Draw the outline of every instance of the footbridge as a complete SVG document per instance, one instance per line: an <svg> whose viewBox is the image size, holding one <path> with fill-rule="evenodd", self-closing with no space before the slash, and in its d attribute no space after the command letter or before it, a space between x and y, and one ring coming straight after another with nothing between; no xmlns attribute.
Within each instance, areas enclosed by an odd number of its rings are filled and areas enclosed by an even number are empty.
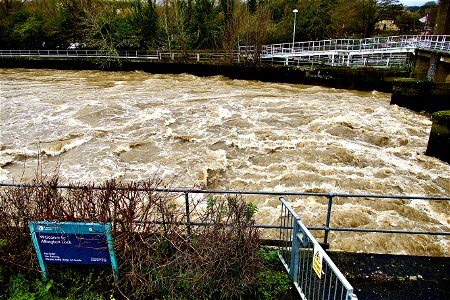
<svg viewBox="0 0 450 300"><path fill-rule="evenodd" d="M285 65L320 64L335 66L346 66L401 67L410 65L413 61L414 54L417 49L450 54L450 35L402 35L400 36L377 37L362 39L336 39L265 45L262 46L259 52L259 61L264 62L281 63ZM240 52L255 53L254 47L247 47L245 46L240 48Z"/></svg>

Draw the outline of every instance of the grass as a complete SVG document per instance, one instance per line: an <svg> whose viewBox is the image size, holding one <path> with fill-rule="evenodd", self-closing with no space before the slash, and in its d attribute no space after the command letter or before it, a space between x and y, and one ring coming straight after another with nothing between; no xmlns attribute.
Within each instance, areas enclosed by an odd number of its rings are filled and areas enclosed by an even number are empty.
<svg viewBox="0 0 450 300"><path fill-rule="evenodd" d="M4 265L0 265L0 299L25 300L103 300L123 299L127 296L120 293L116 287L123 282L114 283L111 276L112 271L104 267L64 265L50 265L50 278L43 278L40 273L34 270L17 274L10 273ZM280 263L277 250L271 248L261 247L257 252L264 265L258 270L257 275L258 280L255 291L242 295L241 299L292 299L292 282ZM176 295L159 295L165 299L196 299L183 294ZM178 284L183 285L188 283L181 278Z"/></svg>

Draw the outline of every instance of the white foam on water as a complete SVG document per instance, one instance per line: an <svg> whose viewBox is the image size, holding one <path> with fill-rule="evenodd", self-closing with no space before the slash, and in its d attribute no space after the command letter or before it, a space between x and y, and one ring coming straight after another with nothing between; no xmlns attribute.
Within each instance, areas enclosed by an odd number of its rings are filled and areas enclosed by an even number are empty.
<svg viewBox="0 0 450 300"><path fill-rule="evenodd" d="M146 179L156 174L177 186L190 186L199 185L204 187L257 190L392 194L403 193L444 196L450 192L450 166L436 159L424 156L431 123L429 116L415 113L403 108L389 105L390 94L376 92L359 92L321 87L239 80L230 80L221 76L202 78L191 75L154 75L141 72L127 72L69 71L0 69L2 123L0 161L5 163L0 172L0 177L10 180L21 176L24 165L35 167L31 159L37 157L39 140L44 154L42 163L52 165L60 159L60 179L75 182L100 181L112 178L127 180ZM366 202L375 215L371 215L356 204L335 208L347 218L361 212L361 223L370 220L376 227L376 220L385 225L398 225L414 221L414 215L383 215L383 210L390 211L391 207L387 203L371 209L374 203ZM425 205L412 203L406 204L411 211L428 218L446 230L450 230L447 218L447 210L435 205ZM268 223L276 221L279 205L270 200L262 200L261 215ZM306 211L319 210L324 205L314 201L306 203L294 203ZM377 246L384 247L385 242L373 238L374 245L364 245L362 237L360 247L367 251ZM448 248L448 242L435 240L443 250ZM408 251L416 251L412 245L406 245ZM345 247L355 246L342 242ZM420 224L424 228L430 224Z"/></svg>
<svg viewBox="0 0 450 300"><path fill-rule="evenodd" d="M132 145L127 143L128 144L122 144L118 146L117 147L113 152L113 153L118 154L122 154L120 153L131 151L132 147Z"/></svg>
<svg viewBox="0 0 450 300"><path fill-rule="evenodd" d="M78 138L70 140L62 141L50 146L47 148L42 148L42 153L44 153L51 156L57 156L72 149L90 141L92 138L92 136L86 136L84 137Z"/></svg>
<svg viewBox="0 0 450 300"><path fill-rule="evenodd" d="M450 252L450 241L445 237L439 237L438 244L439 242L439 246L442 250L442 253L447 254Z"/></svg>
<svg viewBox="0 0 450 300"><path fill-rule="evenodd" d="M436 211L437 207L432 202L423 200L414 200L407 204L406 205L413 208L418 211L423 213L427 215L433 220L437 221L439 224L445 226L443 227L447 227L449 226L450 218L448 214L448 211L444 210ZM446 207L447 209L450 208L450 204L446 203L442 201L442 206ZM438 201L440 200L436 200L436 202ZM441 207L438 209L442 209Z"/></svg>
<svg viewBox="0 0 450 300"><path fill-rule="evenodd" d="M0 167L2 167L14 161L15 159L15 155L9 154L7 154L7 151L0 151Z"/></svg>
<svg viewBox="0 0 450 300"><path fill-rule="evenodd" d="M10 157L14 157L13 162L16 158L17 157L36 157L38 154L37 147L36 150L32 150L27 148L22 148L20 149L7 149L0 151L0 154L4 160L8 163L12 162L12 161L8 161Z"/></svg>

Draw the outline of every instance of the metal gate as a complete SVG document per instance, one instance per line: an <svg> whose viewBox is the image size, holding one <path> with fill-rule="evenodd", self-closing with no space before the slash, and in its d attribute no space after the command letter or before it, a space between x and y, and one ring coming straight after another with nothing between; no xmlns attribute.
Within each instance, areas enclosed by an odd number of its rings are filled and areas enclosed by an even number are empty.
<svg viewBox="0 0 450 300"><path fill-rule="evenodd" d="M280 249L279 257L294 283L295 286L299 293L301 298L310 300L317 299L329 299L356 300L357 298L353 292L353 288L344 276L339 270L317 241L301 221L299 216L295 213L287 202L281 196L281 215L280 238L282 245Z"/></svg>

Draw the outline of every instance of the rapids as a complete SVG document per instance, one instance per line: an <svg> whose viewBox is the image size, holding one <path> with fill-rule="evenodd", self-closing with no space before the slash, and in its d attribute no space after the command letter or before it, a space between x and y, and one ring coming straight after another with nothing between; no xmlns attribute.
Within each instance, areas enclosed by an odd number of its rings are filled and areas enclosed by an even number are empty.
<svg viewBox="0 0 450 300"><path fill-rule="evenodd" d="M196 187L214 189L322 192L448 196L450 192L450 165L424 154L431 125L430 116L389 104L390 94L376 92L362 92L313 86L234 80L219 76L202 78L186 74L176 75L159 75L140 72L121 72L0 69L0 182L29 181L34 177L38 155L42 161L46 173L57 169L62 182L91 182L114 178L127 181L159 176L177 187ZM449 203L420 201L356 199L337 203L333 208L333 226L450 231ZM331 248L343 250L428 255L448 255L449 238L444 237L333 233L331 237ZM323 225L325 218L326 199L296 198L292 196L289 200L307 225ZM258 205L257 222L265 224L278 224L279 203L276 197L251 198Z"/></svg>

